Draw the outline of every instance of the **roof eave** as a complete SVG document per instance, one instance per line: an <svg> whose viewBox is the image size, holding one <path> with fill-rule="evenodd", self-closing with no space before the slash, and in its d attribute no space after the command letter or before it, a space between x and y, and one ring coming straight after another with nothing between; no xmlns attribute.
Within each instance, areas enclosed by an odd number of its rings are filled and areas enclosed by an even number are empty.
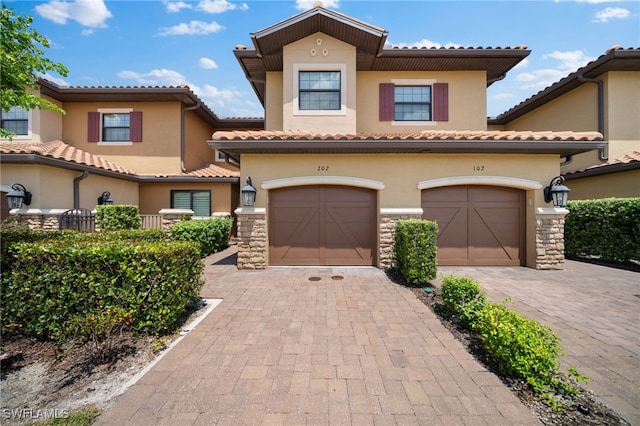
<svg viewBox="0 0 640 426"><path fill-rule="evenodd" d="M573 180L583 178L596 176L629 171L633 170L640 169L640 162L634 162L630 163L622 163L606 165L595 167L589 169L571 172L562 175L568 180Z"/></svg>

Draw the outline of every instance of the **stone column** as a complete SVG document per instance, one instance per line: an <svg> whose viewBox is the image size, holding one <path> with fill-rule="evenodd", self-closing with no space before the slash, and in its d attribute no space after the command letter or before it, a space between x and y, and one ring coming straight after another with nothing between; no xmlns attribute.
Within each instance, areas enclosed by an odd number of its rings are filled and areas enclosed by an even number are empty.
<svg viewBox="0 0 640 426"><path fill-rule="evenodd" d="M190 220L194 214L194 211L189 209L160 209L159 213L162 217L162 229L166 230L170 230L176 223L182 220Z"/></svg>
<svg viewBox="0 0 640 426"><path fill-rule="evenodd" d="M570 212L564 208L536 208L536 269L545 270L560 270L564 269L564 228L565 216Z"/></svg>
<svg viewBox="0 0 640 426"><path fill-rule="evenodd" d="M238 269L266 269L268 262L268 248L266 224L266 208L257 208L243 207L235 210L237 218L237 240L238 254L237 265Z"/></svg>
<svg viewBox="0 0 640 426"><path fill-rule="evenodd" d="M26 225L30 230L45 231L57 231L59 228L59 215L67 211L66 209L14 209L10 211L10 213L20 225Z"/></svg>
<svg viewBox="0 0 640 426"><path fill-rule="evenodd" d="M412 219L421 221L423 212L422 208L380 208L379 236L379 267L384 269L393 267L393 256L395 232L395 222L398 220L407 220Z"/></svg>

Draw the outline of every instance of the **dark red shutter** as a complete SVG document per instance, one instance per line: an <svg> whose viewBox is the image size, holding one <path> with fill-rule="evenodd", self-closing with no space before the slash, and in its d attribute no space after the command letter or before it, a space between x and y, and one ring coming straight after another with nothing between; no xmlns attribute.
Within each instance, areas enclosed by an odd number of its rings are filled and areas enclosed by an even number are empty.
<svg viewBox="0 0 640 426"><path fill-rule="evenodd" d="M134 111L130 113L130 140L133 142L142 142L142 111Z"/></svg>
<svg viewBox="0 0 640 426"><path fill-rule="evenodd" d="M448 121L449 117L448 110L449 112L448 99L448 83L434 83L433 88L433 121Z"/></svg>
<svg viewBox="0 0 640 426"><path fill-rule="evenodd" d="M394 83L380 83L379 88L379 121L394 121Z"/></svg>
<svg viewBox="0 0 640 426"><path fill-rule="evenodd" d="M100 142L100 113L95 111L89 111L88 114L88 129L87 138L89 142Z"/></svg>

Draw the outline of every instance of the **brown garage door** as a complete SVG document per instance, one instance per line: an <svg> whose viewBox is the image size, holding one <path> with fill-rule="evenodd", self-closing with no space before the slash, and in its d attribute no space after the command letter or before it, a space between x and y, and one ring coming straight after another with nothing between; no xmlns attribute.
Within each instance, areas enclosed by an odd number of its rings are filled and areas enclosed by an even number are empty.
<svg viewBox="0 0 640 426"><path fill-rule="evenodd" d="M524 265L524 192L518 189L486 186L453 186L422 190L423 219L437 221L439 227L438 244L438 265Z"/></svg>
<svg viewBox="0 0 640 426"><path fill-rule="evenodd" d="M271 190L269 194L269 264L274 265L373 265L374 259L375 225L376 221L375 210L375 191L366 189L341 186L302 186Z"/></svg>

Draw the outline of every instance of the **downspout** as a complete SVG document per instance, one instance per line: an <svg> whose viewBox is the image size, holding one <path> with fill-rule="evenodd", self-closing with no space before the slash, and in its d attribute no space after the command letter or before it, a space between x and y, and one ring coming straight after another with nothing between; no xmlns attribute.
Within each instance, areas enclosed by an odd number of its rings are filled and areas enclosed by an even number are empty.
<svg viewBox="0 0 640 426"><path fill-rule="evenodd" d="M180 161L181 171L186 173L187 171L184 164L185 144L185 112L197 109L201 106L201 102L199 100L194 106L182 108L181 111L181 120L180 125L181 123L180 155Z"/></svg>
<svg viewBox="0 0 640 426"><path fill-rule="evenodd" d="M578 81L583 82L595 83L597 86L597 97L598 119L598 132L604 136L604 84L602 80L589 78L585 77L583 73L578 74ZM608 160L608 156L605 155L605 148L598 148L598 159L604 162Z"/></svg>
<svg viewBox="0 0 640 426"><path fill-rule="evenodd" d="M75 178L74 178L73 182L74 200L74 209L79 209L79 182L84 179L88 177L89 173L87 170L84 170L82 175Z"/></svg>

